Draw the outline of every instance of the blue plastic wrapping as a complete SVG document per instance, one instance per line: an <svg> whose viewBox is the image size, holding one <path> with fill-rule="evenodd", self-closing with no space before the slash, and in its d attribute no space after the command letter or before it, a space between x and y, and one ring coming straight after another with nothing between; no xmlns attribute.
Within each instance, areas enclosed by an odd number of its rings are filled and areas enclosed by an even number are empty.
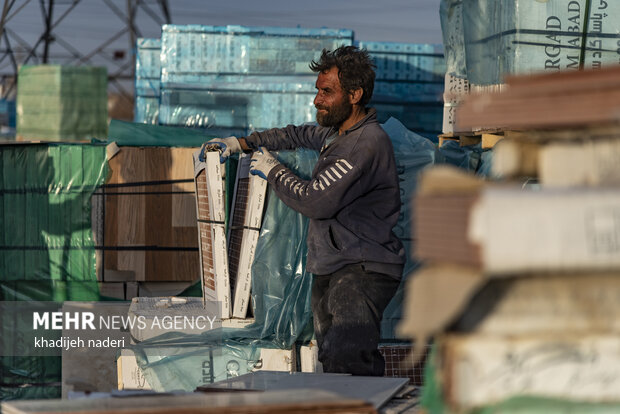
<svg viewBox="0 0 620 414"><path fill-rule="evenodd" d="M339 46L352 44L353 31L344 29L307 29L297 28L193 25L163 25L162 30L161 80L164 86L171 84L194 85L199 88L203 83L203 77L215 74L286 75L313 74L307 64L314 59L318 59L323 48L332 50Z"/></svg>
<svg viewBox="0 0 620 414"><path fill-rule="evenodd" d="M447 163L463 169L480 176L486 177L490 177L493 154L492 149L482 149L481 144L466 146L460 146L458 141L447 140L438 150Z"/></svg>
<svg viewBox="0 0 620 414"><path fill-rule="evenodd" d="M250 131L270 128L290 124L299 124L312 121L315 115L313 102L315 94L315 76L278 77L212 76L205 81L203 90L184 87L169 87L162 90L160 102L160 123L166 125L228 129L240 132L244 135Z"/></svg>
<svg viewBox="0 0 620 414"><path fill-rule="evenodd" d="M412 198L417 190L418 177L423 170L429 166L444 161L442 155L437 151L437 147L428 139L409 130L397 119L391 118L381 126L391 138L394 149L399 177L399 182L402 205L398 222L393 231L402 241L408 258L403 271L403 280L396 294L384 312L381 329L381 339L396 339L395 328L401 317L404 288L404 280L418 267L418 261L412 254L414 249L413 242L414 237L411 233L412 225L411 220L413 212Z"/></svg>
<svg viewBox="0 0 620 414"><path fill-rule="evenodd" d="M160 77L161 67L160 63L161 43L161 39L139 38L136 42L135 94L134 121L140 123L157 124L158 120L160 88Z"/></svg>

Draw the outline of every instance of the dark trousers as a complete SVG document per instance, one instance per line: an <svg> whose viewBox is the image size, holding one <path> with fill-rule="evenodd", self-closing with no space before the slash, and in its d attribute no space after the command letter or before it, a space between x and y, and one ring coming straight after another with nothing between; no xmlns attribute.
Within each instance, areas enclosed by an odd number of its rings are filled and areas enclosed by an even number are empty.
<svg viewBox="0 0 620 414"><path fill-rule="evenodd" d="M349 265L330 275L315 275L312 290L312 306L315 333L319 348L319 360L323 365L324 372L335 373L349 373L355 375L380 376L384 374L385 362L378 349L380 337L380 323L383 313L399 286L399 281L392 277L384 274L366 271L362 265Z"/></svg>

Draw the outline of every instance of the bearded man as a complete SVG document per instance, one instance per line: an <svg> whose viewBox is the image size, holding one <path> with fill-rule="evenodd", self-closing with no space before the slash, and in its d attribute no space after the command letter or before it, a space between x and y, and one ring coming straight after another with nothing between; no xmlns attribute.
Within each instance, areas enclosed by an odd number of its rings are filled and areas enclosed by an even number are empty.
<svg viewBox="0 0 620 414"><path fill-rule="evenodd" d="M390 139L377 122L375 109L365 107L372 97L375 75L374 66L367 52L352 46L343 46L331 51L324 50L318 62L312 61L310 67L318 76L316 83L317 94L314 100L318 125L289 126L254 133L244 138L213 139L204 145L216 144L220 147L222 163L233 152L254 150L250 172L267 180L278 197L287 205L310 219L307 237L307 270L313 274L312 305L315 333L319 347L319 357L325 372L359 375L383 376L385 362L378 350L380 323L384 310L397 290L405 260L403 245L392 230L398 220L401 203L393 148ZM269 150L290 150L303 147L321 151L310 180L302 180L270 154Z"/></svg>

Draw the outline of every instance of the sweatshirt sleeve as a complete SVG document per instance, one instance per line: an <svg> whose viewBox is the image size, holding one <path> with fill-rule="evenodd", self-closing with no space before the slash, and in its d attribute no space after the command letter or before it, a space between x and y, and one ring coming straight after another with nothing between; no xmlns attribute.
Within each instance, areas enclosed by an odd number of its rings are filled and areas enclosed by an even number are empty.
<svg viewBox="0 0 620 414"><path fill-rule="evenodd" d="M288 206L307 217L314 219L324 219L334 217L340 209L348 205L361 194L359 179L361 175L361 169L353 165L347 160L343 158L335 158L325 163L322 169L315 174L315 178L308 180L304 180L295 175L292 171L282 165L269 172L268 181L280 199Z"/></svg>
<svg viewBox="0 0 620 414"><path fill-rule="evenodd" d="M255 132L244 138L250 147L255 150L260 146L264 146L269 150L291 150L300 147L316 150L320 150L324 140L326 128L320 127L313 125L303 125L299 126L289 125L283 128L276 128L270 129L260 132Z"/></svg>

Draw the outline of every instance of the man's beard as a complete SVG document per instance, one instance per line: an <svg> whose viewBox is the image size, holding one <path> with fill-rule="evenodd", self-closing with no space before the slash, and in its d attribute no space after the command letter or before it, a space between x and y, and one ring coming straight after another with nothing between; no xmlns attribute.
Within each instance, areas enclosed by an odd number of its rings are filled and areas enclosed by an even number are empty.
<svg viewBox="0 0 620 414"><path fill-rule="evenodd" d="M351 114L352 110L352 105L344 99L341 104L334 105L331 107L317 106L317 110L319 109L323 109L327 110L327 113L323 114L317 111L316 115L316 119L319 125L326 127L340 127L344 121L348 119Z"/></svg>

